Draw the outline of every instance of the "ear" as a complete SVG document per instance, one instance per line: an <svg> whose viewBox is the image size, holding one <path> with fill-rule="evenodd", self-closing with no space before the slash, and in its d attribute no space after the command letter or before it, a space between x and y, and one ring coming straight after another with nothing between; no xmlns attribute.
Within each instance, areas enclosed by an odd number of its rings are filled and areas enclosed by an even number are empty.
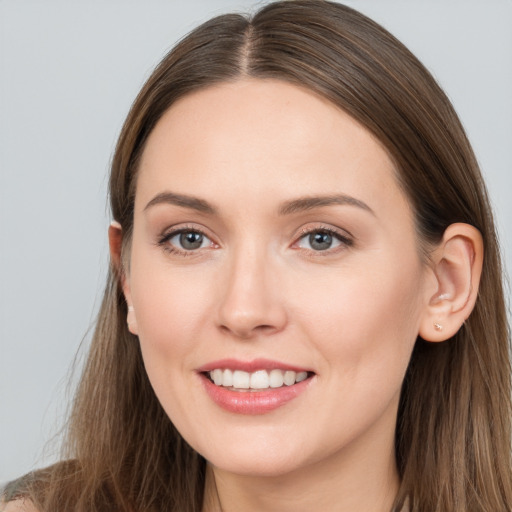
<svg viewBox="0 0 512 512"><path fill-rule="evenodd" d="M134 335L138 335L138 330L136 318L131 298L131 292L129 280L129 276L126 272L122 263L122 227L120 223L116 221L112 221L108 231L109 245L111 262L117 274L121 284L127 305L128 310L127 317L127 323L129 331Z"/></svg>
<svg viewBox="0 0 512 512"><path fill-rule="evenodd" d="M449 226L444 233L442 241L432 255L432 275L433 285L430 290L425 309L421 318L419 335L426 341L437 342L443 341L455 335L472 311L476 301L483 262L483 241L480 232L473 226L461 223L457 223Z"/></svg>

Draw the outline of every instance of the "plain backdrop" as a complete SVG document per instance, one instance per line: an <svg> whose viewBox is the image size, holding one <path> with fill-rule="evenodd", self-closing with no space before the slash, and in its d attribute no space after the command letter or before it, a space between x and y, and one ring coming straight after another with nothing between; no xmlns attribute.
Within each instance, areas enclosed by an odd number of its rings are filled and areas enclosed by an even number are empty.
<svg viewBox="0 0 512 512"><path fill-rule="evenodd" d="M71 364L82 341L82 352L87 348L108 265L106 187L109 162L120 127L134 97L156 63L176 41L196 25L214 15L229 11L251 12L266 2L231 0L80 0L0 0L0 474L0 483L57 459L54 448L44 445L59 430L80 364L68 386ZM376 19L407 44L428 67L444 87L462 118L483 170L494 205L508 269L512 269L512 23L512 0L354 0L345 2Z"/></svg>

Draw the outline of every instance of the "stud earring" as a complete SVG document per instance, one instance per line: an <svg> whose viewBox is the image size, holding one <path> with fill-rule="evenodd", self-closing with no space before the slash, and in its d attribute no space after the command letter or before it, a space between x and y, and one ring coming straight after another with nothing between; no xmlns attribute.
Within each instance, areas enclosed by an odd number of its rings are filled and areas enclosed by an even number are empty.
<svg viewBox="0 0 512 512"><path fill-rule="evenodd" d="M132 312L134 311L134 307L130 305L128 307L128 312Z"/></svg>
<svg viewBox="0 0 512 512"><path fill-rule="evenodd" d="M440 324L436 322L433 323L435 324L433 324L436 331L441 331L443 330L443 326Z"/></svg>

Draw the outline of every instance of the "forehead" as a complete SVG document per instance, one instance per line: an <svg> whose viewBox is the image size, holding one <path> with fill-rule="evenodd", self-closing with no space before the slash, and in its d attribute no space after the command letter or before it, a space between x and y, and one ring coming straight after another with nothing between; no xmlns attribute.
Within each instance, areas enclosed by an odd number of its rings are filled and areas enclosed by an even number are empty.
<svg viewBox="0 0 512 512"><path fill-rule="evenodd" d="M270 197L287 199L287 195L308 195L332 193L358 194L361 199L378 205L384 195L387 201L394 198L404 201L396 181L393 163L385 150L372 134L346 113L325 99L306 89L277 80L248 79L213 86L190 94L177 101L161 118L149 137L140 163L136 202L136 210L153 195L167 189L180 193L199 195L212 202L233 201L248 194L245 199L264 201Z"/></svg>

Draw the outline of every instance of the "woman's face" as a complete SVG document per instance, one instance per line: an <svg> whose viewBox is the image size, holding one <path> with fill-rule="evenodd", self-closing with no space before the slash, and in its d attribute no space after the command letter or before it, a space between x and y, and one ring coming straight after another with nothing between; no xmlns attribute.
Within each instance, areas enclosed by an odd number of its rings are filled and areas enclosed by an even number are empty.
<svg viewBox="0 0 512 512"><path fill-rule="evenodd" d="M151 133L141 161L137 187L130 271L125 284L126 300L135 308L129 317L132 332L138 334L149 379L163 407L186 441L215 466L239 474L279 475L323 461L345 464L354 456L391 457L399 392L427 302L427 270L420 260L411 208L396 182L392 161L372 135L346 114L309 91L276 80L245 80L213 87L185 96L170 108Z"/></svg>

